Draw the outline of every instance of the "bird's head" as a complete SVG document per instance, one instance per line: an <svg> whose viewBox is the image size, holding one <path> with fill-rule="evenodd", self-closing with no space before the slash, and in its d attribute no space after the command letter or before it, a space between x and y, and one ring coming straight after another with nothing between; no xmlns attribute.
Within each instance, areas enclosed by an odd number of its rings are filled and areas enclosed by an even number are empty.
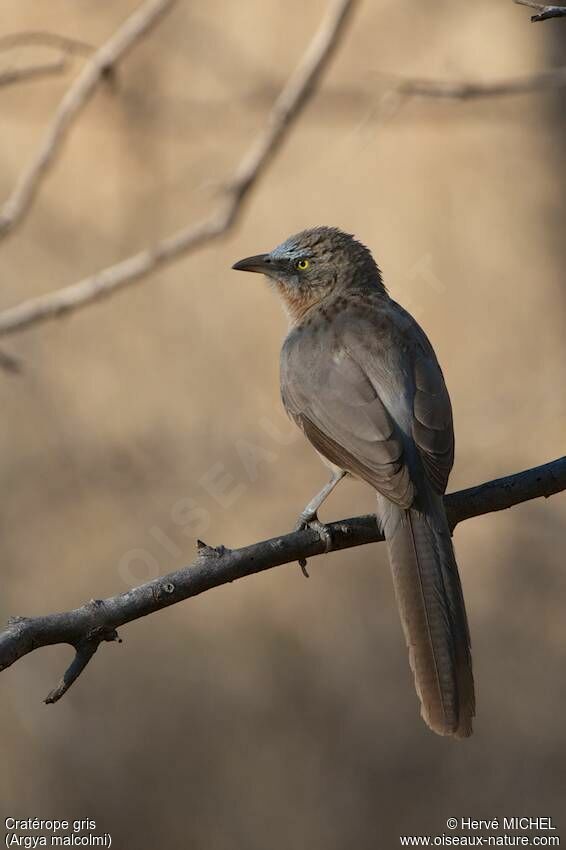
<svg viewBox="0 0 566 850"><path fill-rule="evenodd" d="M232 269L265 274L275 286L282 298L292 320L299 320L310 307L331 295L351 289L376 288L384 289L379 270L369 250L352 236L336 228L318 227L291 236L269 253L248 257L234 264Z"/></svg>

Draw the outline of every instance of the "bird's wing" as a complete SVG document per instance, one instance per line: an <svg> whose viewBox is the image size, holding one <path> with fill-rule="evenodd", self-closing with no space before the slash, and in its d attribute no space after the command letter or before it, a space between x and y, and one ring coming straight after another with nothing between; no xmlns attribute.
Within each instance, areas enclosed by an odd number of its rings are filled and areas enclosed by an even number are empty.
<svg viewBox="0 0 566 850"><path fill-rule="evenodd" d="M281 389L284 406L315 448L333 464L366 481L388 498L402 507L409 507L414 497L413 487L405 460L402 437L396 425L364 370L335 336L321 342L314 333L292 338L283 348L281 364Z"/></svg>
<svg viewBox="0 0 566 850"><path fill-rule="evenodd" d="M422 346L416 354L413 363L415 386L413 410L412 433L428 477L437 493L443 494L446 490L448 479L454 460L454 438L451 403L441 370L433 353Z"/></svg>
<svg viewBox="0 0 566 850"><path fill-rule="evenodd" d="M283 402L288 412L318 451L334 464L361 478L401 507L411 506L415 494L411 471L414 467L407 455L407 436L411 435L431 485L439 494L445 491L454 456L454 444L451 407L443 376L430 343L421 328L406 311L390 299L377 310L348 311L318 332L292 334L282 352L281 383Z"/></svg>
<svg viewBox="0 0 566 850"><path fill-rule="evenodd" d="M356 325L357 333L348 332L347 339L348 348L383 398L393 419L412 435L427 477L434 490L441 495L445 492L454 457L454 436L451 404L442 372L431 344L423 330L410 314L394 301L388 300L377 312ZM377 331L373 334L369 331L372 327Z"/></svg>

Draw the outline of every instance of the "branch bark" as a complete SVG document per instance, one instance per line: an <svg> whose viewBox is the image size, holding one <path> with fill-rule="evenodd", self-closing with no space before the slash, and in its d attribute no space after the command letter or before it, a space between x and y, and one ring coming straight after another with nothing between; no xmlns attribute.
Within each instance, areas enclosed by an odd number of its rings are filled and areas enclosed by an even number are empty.
<svg viewBox="0 0 566 850"><path fill-rule="evenodd" d="M110 39L93 54L66 93L58 107L34 157L20 177L10 196L0 211L0 239L7 235L26 215L45 176L57 157L75 119L94 93L99 83L143 36L147 34L172 7L177 0L146 0L121 26Z"/></svg>
<svg viewBox="0 0 566 850"><path fill-rule="evenodd" d="M552 18L565 17L566 15L566 6L549 5L541 4L532 0L515 0L515 3L539 10L538 14L531 16L531 22L538 22Z"/></svg>
<svg viewBox="0 0 566 850"><path fill-rule="evenodd" d="M242 211L244 201L282 144L289 130L315 91L318 83L345 31L346 26L357 0L334 0L299 64L278 97L269 115L263 132L256 138L229 181L225 198L217 211L204 221L184 228L147 249L74 284L45 295L30 299L0 313L0 336L4 336L34 325L69 314L136 282L163 266L222 236L234 226Z"/></svg>
<svg viewBox="0 0 566 850"><path fill-rule="evenodd" d="M27 654L41 647L58 644L69 644L75 648L75 658L59 683L48 695L46 702L55 703L68 689L88 664L101 642L119 640L116 630L125 624L237 579L326 552L326 543L316 531L307 529L264 541L236 550L229 550L222 546L212 548L198 540L198 556L190 566L104 600L92 600L79 608L66 612L30 618L17 617L10 620L7 629L0 634L0 672ZM452 530L460 521L504 509L532 499L550 496L566 489L566 456L549 463L449 495L444 498ZM383 540L374 515L367 515L331 523L327 527L331 535L332 550L340 550Z"/></svg>

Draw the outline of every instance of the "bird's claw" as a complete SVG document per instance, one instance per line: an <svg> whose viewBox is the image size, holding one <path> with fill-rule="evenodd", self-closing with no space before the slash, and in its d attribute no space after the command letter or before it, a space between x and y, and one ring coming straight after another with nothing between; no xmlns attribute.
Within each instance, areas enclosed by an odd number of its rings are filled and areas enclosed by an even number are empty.
<svg viewBox="0 0 566 850"><path fill-rule="evenodd" d="M303 512L300 515L294 530L298 531L310 529L316 532L325 545L325 551L328 552L332 549L332 537L329 528L325 524L320 521L316 512L307 514Z"/></svg>
<svg viewBox="0 0 566 850"><path fill-rule="evenodd" d="M328 552L332 549L332 539L330 531L327 526L318 519L317 513L307 512L303 511L300 515L294 529L295 531L312 530L316 532L325 545L325 551ZM309 574L307 570L307 561L303 558L298 562L304 576L309 579Z"/></svg>

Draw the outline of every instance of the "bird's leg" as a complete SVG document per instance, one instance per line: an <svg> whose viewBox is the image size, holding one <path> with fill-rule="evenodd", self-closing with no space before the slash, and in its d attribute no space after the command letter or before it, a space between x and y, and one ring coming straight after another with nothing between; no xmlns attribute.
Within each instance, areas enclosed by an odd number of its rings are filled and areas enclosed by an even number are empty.
<svg viewBox="0 0 566 850"><path fill-rule="evenodd" d="M326 545L326 551L330 550L332 543L330 532L324 524L319 521L318 516L318 510L326 499L347 473L342 470L336 470L333 474L331 479L314 498L310 500L301 513L294 530L303 530L307 528L311 528L316 531L324 541Z"/></svg>
<svg viewBox="0 0 566 850"><path fill-rule="evenodd" d="M323 503L341 480L348 474L342 470L336 470L333 474L329 482L310 500L301 513L297 524L296 531L309 525L314 521L318 521L318 511Z"/></svg>

